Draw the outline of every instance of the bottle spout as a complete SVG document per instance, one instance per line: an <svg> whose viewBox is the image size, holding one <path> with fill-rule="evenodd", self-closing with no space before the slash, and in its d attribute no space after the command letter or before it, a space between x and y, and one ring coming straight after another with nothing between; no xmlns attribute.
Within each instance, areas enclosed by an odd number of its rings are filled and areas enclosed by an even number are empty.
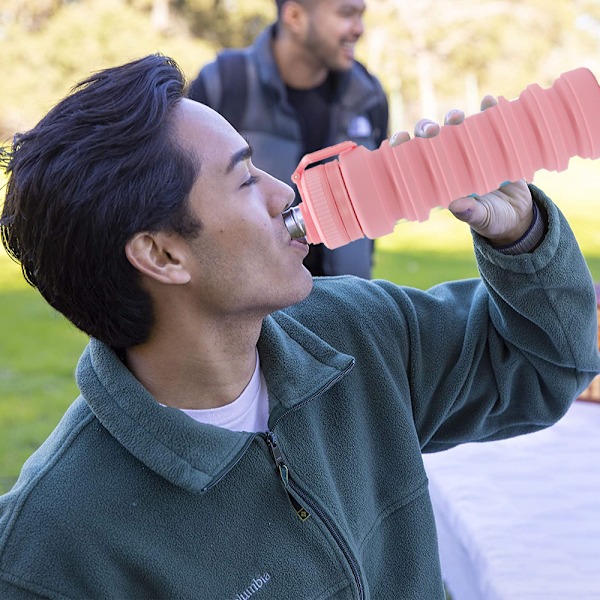
<svg viewBox="0 0 600 600"><path fill-rule="evenodd" d="M306 237L306 228L303 216L298 206L294 206L282 213L284 223L292 239L298 239Z"/></svg>

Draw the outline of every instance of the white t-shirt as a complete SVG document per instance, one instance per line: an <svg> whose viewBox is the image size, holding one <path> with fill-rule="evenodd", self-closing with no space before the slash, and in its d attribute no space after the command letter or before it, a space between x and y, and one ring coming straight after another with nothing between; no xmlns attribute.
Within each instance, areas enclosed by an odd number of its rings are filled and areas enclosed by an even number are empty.
<svg viewBox="0 0 600 600"><path fill-rule="evenodd" d="M205 409L180 409L191 418L199 422L224 428L234 431L259 432L267 431L268 409L268 395L266 383L260 365L258 351L256 357L256 366L251 380L238 398L229 404L220 407Z"/></svg>

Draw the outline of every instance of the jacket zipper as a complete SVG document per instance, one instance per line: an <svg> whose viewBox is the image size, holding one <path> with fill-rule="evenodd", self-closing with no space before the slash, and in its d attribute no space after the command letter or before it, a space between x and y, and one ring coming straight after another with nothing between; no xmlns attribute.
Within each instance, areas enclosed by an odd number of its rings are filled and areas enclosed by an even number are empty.
<svg viewBox="0 0 600 600"><path fill-rule="evenodd" d="M266 435L266 440L283 484L289 499L295 511L302 522L306 521L311 515L296 499L290 492L293 485L289 478L289 471L282 453L280 449L275 435L272 431L268 431Z"/></svg>
<svg viewBox="0 0 600 600"><path fill-rule="evenodd" d="M241 450L236 456L233 461L229 464L206 486L202 490L202 492L207 492L217 485L231 470L241 459L255 438L258 434L253 434L246 442ZM349 371L353 368L356 361L352 360L352 363L347 367L332 380L311 396L299 404L290 409L281 416L273 425L273 429L281 418L293 411L327 390L331 387Z"/></svg>
<svg viewBox="0 0 600 600"><path fill-rule="evenodd" d="M326 527L344 556L354 578L360 600L364 599L364 590L357 561L354 557L348 545L344 539L339 529L331 519L314 503L310 500L302 490L290 477L289 470L274 432L270 429L266 435L266 440L274 460L289 499L295 511L302 522L306 521L314 513ZM301 500L302 504L297 501L295 495Z"/></svg>

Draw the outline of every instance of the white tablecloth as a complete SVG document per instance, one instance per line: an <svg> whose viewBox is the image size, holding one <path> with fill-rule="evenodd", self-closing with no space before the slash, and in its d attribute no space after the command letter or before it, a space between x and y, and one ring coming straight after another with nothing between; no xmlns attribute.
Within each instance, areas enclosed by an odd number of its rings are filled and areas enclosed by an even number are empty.
<svg viewBox="0 0 600 600"><path fill-rule="evenodd" d="M600 600L600 404L577 401L561 421L547 430L499 442L464 445L445 452L424 456L437 523L443 575L454 600Z"/></svg>

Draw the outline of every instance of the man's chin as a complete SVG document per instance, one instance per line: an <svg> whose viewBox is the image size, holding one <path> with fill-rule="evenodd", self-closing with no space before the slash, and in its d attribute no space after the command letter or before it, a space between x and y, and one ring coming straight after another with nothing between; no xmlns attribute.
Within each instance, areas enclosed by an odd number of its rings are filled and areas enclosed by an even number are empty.
<svg viewBox="0 0 600 600"><path fill-rule="evenodd" d="M296 304L302 301L307 298L310 294L313 288L314 283L313 278L310 272L304 267L305 271L302 284L298 290L298 294L295 300L290 304Z"/></svg>
<svg viewBox="0 0 600 600"><path fill-rule="evenodd" d="M347 59L342 60L340 59L334 64L329 65L329 70L335 73L339 73L341 74L346 73L351 70L354 63L354 59L350 60L345 60Z"/></svg>

